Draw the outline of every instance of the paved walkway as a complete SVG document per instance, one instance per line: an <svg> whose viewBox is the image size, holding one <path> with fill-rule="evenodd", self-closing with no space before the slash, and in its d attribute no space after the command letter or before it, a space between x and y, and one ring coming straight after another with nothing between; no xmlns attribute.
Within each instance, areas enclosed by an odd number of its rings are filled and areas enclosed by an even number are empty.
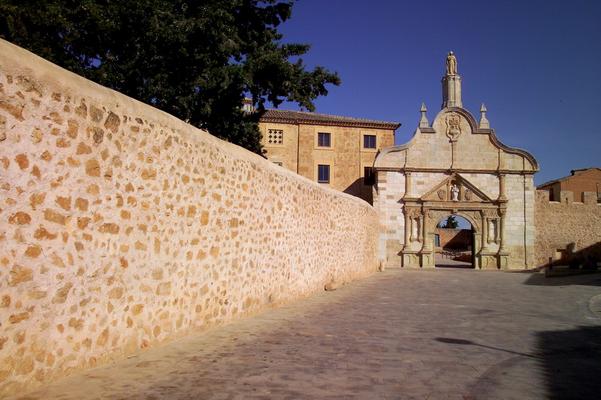
<svg viewBox="0 0 601 400"><path fill-rule="evenodd" d="M26 399L413 399L600 399L601 384L601 297L592 298L601 293L601 274L547 279L539 275L462 270L441 269L432 271L388 271L332 292L323 292L305 300L146 352L117 364L68 378L21 398Z"/></svg>

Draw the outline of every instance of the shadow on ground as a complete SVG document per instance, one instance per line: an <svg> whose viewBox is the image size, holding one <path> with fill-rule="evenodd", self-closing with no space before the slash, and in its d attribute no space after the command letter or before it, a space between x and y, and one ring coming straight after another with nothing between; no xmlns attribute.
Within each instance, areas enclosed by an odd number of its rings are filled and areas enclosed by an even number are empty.
<svg viewBox="0 0 601 400"><path fill-rule="evenodd" d="M544 375L547 391L547 399L601 399L601 327L580 327L572 330L541 332L537 334L537 345L540 362Z"/></svg>
<svg viewBox="0 0 601 400"><path fill-rule="evenodd" d="M475 398L503 398L510 393L505 390L512 387L514 392L520 392L525 398L566 399L599 399L601 395L601 327L580 327L576 329L560 331L545 331L535 333L536 346L533 352L527 353L516 351L514 349L488 345L471 340L448 337L436 337L435 341L465 348L468 352L470 347L488 349L499 353L499 357L510 356L506 361L499 364L499 368L492 369L491 373L481 375L471 391ZM528 391L533 390L516 379L527 371L540 371L542 387L535 389L535 397Z"/></svg>
<svg viewBox="0 0 601 400"><path fill-rule="evenodd" d="M438 268L443 268L447 269L449 268L454 269L452 268L459 269L474 269L473 265L469 263L452 263L441 261L443 262L437 263L436 263L435 267Z"/></svg>
<svg viewBox="0 0 601 400"><path fill-rule="evenodd" d="M601 286L601 271L591 271L591 273L587 274L567 276L547 277L542 273L532 273L524 282L525 285L547 286L585 285L583 286Z"/></svg>

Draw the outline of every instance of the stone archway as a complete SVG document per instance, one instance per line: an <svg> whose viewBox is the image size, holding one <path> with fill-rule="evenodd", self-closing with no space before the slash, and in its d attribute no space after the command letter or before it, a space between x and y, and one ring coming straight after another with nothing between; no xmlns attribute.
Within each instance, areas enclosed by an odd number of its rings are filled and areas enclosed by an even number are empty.
<svg viewBox="0 0 601 400"><path fill-rule="evenodd" d="M481 214L479 210L474 211L472 210L463 210L460 212L456 209L449 207L440 207L430 211L430 224L429 228L431 233L429 240L434 240L434 233L437 223L443 218L449 215L456 215L464 218L471 224L473 239L472 237L473 246L472 250L473 256L473 268L479 268L477 257L481 250L482 242L481 238L482 228ZM434 267L435 263L431 266Z"/></svg>
<svg viewBox="0 0 601 400"><path fill-rule="evenodd" d="M469 220L474 229L475 269L524 269L534 266L534 190L533 176L538 170L536 159L526 151L504 145L499 141L486 116L486 107L481 108L479 121L467 110L463 108L461 100L461 77L455 72L443 77L443 106L432 122L428 120L426 107L422 104L420 121L412 139L405 144L384 149L378 154L374 163L376 182L374 189L374 206L379 212L383 230L380 241L380 258L387 267L434 267L432 228L436 224L435 215L458 214Z"/></svg>
<svg viewBox="0 0 601 400"><path fill-rule="evenodd" d="M435 265L436 268L468 268L473 269L475 264L474 253L475 232L473 224L459 214L451 214L449 213L438 220L434 225L433 234Z"/></svg>
<svg viewBox="0 0 601 400"><path fill-rule="evenodd" d="M440 264L444 264L442 261L442 255L449 250L447 246L449 243L445 242L449 240L448 233L451 232L456 233L457 231L448 227L441 227L440 225L443 221L447 221L448 217L452 216L463 220L469 224L469 250L471 255L469 265L470 263L470 267L475 268L475 264L476 244L481 245L477 238L478 232L478 228L476 224L472 219L465 216L461 213L445 212L442 210L437 210L432 212L431 226L426 229L426 231L430 230L431 236L425 240L433 240L435 252L435 265L437 268ZM437 234L442 234L438 239L441 243L436 244L436 238Z"/></svg>
<svg viewBox="0 0 601 400"><path fill-rule="evenodd" d="M405 243L410 244L401 250L402 262L402 267L435 268L435 259L434 232L436 225L440 219L450 214L463 217L472 225L473 239L474 269L497 269L506 268L508 253L504 251L502 229L504 222L504 211L494 204L482 205L477 208L469 205L454 203L448 204L430 205L424 204L419 207L413 207L409 205L405 207Z"/></svg>
<svg viewBox="0 0 601 400"><path fill-rule="evenodd" d="M506 268L508 254L504 250L501 226L504 221L502 209L490 204L478 209L462 209L460 211L452 204L446 207L443 206L430 210L425 227L432 233L427 236L427 240L433 241L434 229L438 221L448 215L456 215L464 218L472 225L473 245L473 267L477 269L497 269ZM435 265L420 265L423 267L429 267ZM429 248L430 244L425 245Z"/></svg>
<svg viewBox="0 0 601 400"><path fill-rule="evenodd" d="M431 268L435 267L434 232L437 222L446 215L458 215L466 219L472 225L474 238L473 252L474 256L474 269L495 269L506 268L508 254L505 249L504 230L507 201L503 195L494 200L489 197L474 185L460 175L455 173L447 175L445 179L426 193L419 197L413 195L411 172L406 179L406 192L401 202L403 206L404 222L403 226L404 234L403 245L399 253L401 257L403 267L412 267Z"/></svg>

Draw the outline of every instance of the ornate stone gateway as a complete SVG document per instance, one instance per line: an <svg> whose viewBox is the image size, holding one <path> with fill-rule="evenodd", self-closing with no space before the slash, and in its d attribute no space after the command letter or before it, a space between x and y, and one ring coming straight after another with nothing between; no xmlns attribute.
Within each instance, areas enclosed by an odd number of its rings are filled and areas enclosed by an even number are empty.
<svg viewBox="0 0 601 400"><path fill-rule="evenodd" d="M457 73L457 61L452 51L447 58L447 72L443 79L443 105L431 126L426 115L426 106L422 105L419 125L412 139L406 144L384 149L376 158L374 165L377 172L377 183L374 189L374 206L378 209L384 229L380 242L380 255L383 263L390 267L434 267L434 230L438 221L449 214L461 215L472 224L474 237L474 267L480 269L522 269L534 266L534 195L533 174L538 171L538 165L534 157L528 152L503 145L497 138L486 117L486 108L482 105L479 123L461 104L461 78Z"/></svg>

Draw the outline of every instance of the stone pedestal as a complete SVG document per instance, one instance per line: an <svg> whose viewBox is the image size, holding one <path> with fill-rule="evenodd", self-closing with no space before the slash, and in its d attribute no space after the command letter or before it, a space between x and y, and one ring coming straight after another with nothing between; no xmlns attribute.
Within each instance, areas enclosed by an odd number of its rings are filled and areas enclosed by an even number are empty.
<svg viewBox="0 0 601 400"><path fill-rule="evenodd" d="M461 77L458 75L447 75L442 79L443 97L443 101L442 108L451 107L455 107L462 108L461 87Z"/></svg>
<svg viewBox="0 0 601 400"><path fill-rule="evenodd" d="M430 251L424 251L420 253L421 263L421 267L424 268L435 268L435 257L434 252Z"/></svg>
<svg viewBox="0 0 601 400"><path fill-rule="evenodd" d="M499 269L499 265L498 261L497 254L493 253L480 253L478 257L479 257L479 265L480 269L492 270L496 270Z"/></svg>
<svg viewBox="0 0 601 400"><path fill-rule="evenodd" d="M407 252L403 252L402 257L402 264L403 268L420 268L420 256L419 252L415 252L409 251Z"/></svg>

